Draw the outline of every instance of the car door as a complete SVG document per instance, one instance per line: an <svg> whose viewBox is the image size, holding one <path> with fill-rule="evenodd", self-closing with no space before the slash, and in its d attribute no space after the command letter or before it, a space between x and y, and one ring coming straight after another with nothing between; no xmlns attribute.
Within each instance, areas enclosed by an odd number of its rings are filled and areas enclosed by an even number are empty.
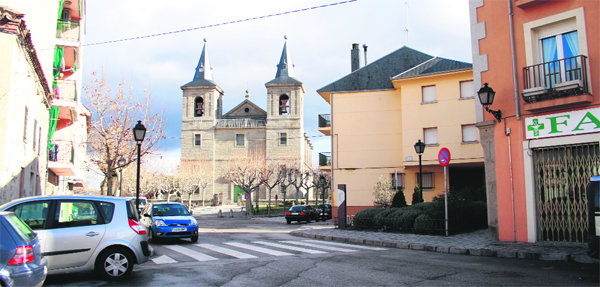
<svg viewBox="0 0 600 287"><path fill-rule="evenodd" d="M48 260L48 268L52 270L64 268L79 267L88 262L105 233L105 229L106 225L102 216L93 201L89 200L76 200L65 199L56 201L56 207L53 213L48 219L52 221L51 228L46 230L47 233L44 254Z"/></svg>
<svg viewBox="0 0 600 287"><path fill-rule="evenodd" d="M45 253L48 234L48 230L50 222L47 220L49 211L51 208L52 200L35 200L33 201L29 201L18 204L7 209L8 211L12 211L18 217L27 224L28 224L30 228L36 232L38 236L42 252Z"/></svg>

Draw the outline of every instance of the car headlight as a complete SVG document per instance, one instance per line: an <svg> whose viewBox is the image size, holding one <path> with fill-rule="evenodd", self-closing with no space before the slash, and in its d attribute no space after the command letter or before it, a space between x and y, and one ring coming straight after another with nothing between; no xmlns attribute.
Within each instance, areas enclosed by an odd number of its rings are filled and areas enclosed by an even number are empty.
<svg viewBox="0 0 600 287"><path fill-rule="evenodd" d="M154 223L156 226L168 226L163 222L165 221L159 220L155 220Z"/></svg>
<svg viewBox="0 0 600 287"><path fill-rule="evenodd" d="M191 224L193 225L197 225L197 220L195 218L191 218Z"/></svg>

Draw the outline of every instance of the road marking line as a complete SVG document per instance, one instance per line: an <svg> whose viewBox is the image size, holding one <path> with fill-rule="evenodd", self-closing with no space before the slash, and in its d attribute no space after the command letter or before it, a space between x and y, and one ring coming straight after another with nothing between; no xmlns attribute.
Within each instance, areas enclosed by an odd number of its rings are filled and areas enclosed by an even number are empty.
<svg viewBox="0 0 600 287"><path fill-rule="evenodd" d="M299 247L286 245L275 243L263 241L253 241L253 243L255 243L274 247L291 250L298 251L311 254L322 254L327 253L327 252L316 250Z"/></svg>
<svg viewBox="0 0 600 287"><path fill-rule="evenodd" d="M247 244L235 242L227 242L224 244L237 247L251 250L276 256L287 256L294 255L291 253L284 252L273 250L272 250Z"/></svg>
<svg viewBox="0 0 600 287"><path fill-rule="evenodd" d="M198 252L191 249L180 246L174 245L163 245L163 247L177 252L192 258L198 261L202 261L217 260L217 258Z"/></svg>
<svg viewBox="0 0 600 287"><path fill-rule="evenodd" d="M342 243L326 241L312 240L301 240L303 241L313 243L317 243L331 245L337 246L354 248L370 250L378 250L376 251L388 250L385 248L375 247L358 245Z"/></svg>
<svg viewBox="0 0 600 287"><path fill-rule="evenodd" d="M230 249L225 248L210 244L196 244L196 247L197 246L211 250L220 253L234 257L241 259L259 258L256 256L241 252Z"/></svg>
<svg viewBox="0 0 600 287"><path fill-rule="evenodd" d="M177 261L173 259L166 255L163 255L156 258L150 259L156 264L168 264L177 263Z"/></svg>
<svg viewBox="0 0 600 287"><path fill-rule="evenodd" d="M330 246L325 246L317 244L310 243L299 241L282 241L280 242L291 244L303 246L314 247L314 248L343 252L357 252L358 250L349 249L336 247Z"/></svg>

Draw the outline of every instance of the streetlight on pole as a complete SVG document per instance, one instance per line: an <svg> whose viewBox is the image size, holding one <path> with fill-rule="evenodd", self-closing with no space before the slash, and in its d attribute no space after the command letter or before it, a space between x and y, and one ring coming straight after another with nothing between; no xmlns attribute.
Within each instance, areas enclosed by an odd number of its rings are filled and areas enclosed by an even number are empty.
<svg viewBox="0 0 600 287"><path fill-rule="evenodd" d="M418 142L414 145L415 150L419 157L419 173L418 177L419 181L419 188L421 195L422 193L422 154L424 151L425 147L425 143L423 143L419 138Z"/></svg>
<svg viewBox="0 0 600 287"><path fill-rule="evenodd" d="M126 163L126 161L124 157L122 156L118 159L117 163L120 169L119 186L119 195L122 196L122 175L123 169Z"/></svg>
<svg viewBox="0 0 600 287"><path fill-rule="evenodd" d="M139 210L139 200L140 180L140 159L141 155L140 154L141 146L145 136L146 130L146 129L140 120L136 125L133 129L134 138L137 144L137 168L136 191L136 210Z"/></svg>

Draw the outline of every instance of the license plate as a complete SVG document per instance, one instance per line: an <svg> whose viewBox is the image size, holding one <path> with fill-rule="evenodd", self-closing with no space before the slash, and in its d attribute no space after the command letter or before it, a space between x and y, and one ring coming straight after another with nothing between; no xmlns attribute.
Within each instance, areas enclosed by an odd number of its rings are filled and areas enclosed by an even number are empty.
<svg viewBox="0 0 600 287"><path fill-rule="evenodd" d="M185 231L188 229L184 227L185 228L173 228L172 231L174 232L178 232Z"/></svg>
<svg viewBox="0 0 600 287"><path fill-rule="evenodd" d="M299 213L290 213L293 215L299 215Z"/></svg>

